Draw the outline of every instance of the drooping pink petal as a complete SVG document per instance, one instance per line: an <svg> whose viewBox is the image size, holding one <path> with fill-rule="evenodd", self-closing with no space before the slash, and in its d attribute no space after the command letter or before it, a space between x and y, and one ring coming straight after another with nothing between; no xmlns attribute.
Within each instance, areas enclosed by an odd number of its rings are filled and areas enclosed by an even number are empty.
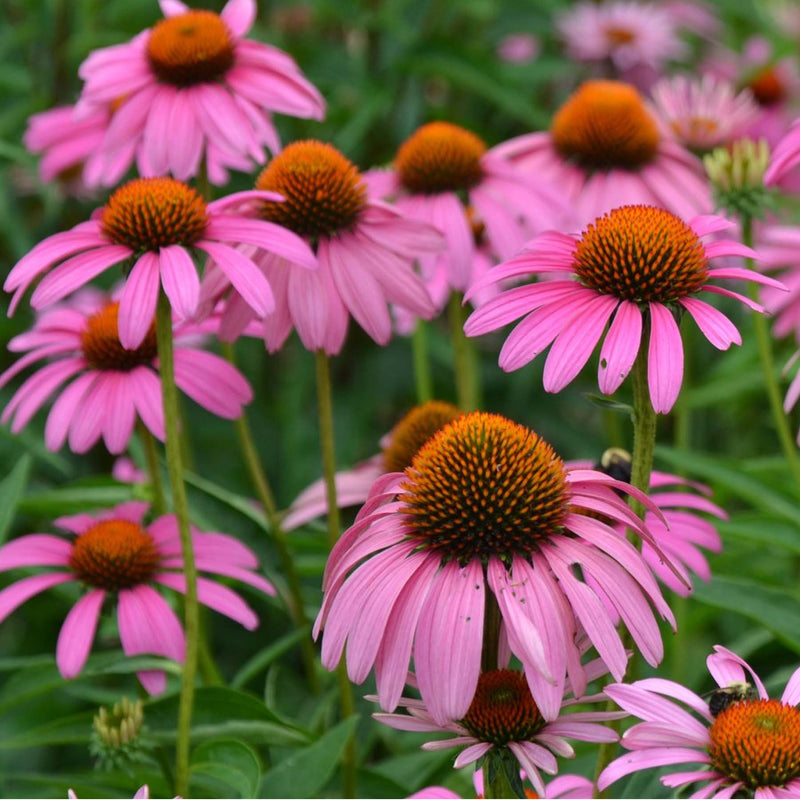
<svg viewBox="0 0 800 800"><path fill-rule="evenodd" d="M230 419L235 419L242 415L242 406L252 401L252 390L244 377L236 368L215 354L193 349L180 349L175 352L175 381L179 388L202 406L218 416Z"/></svg>
<svg viewBox="0 0 800 800"><path fill-rule="evenodd" d="M690 313L700 329L712 345L718 349L725 350L729 348L731 344L741 345L741 336L735 325L720 311L699 299L687 297L680 300L681 305Z"/></svg>
<svg viewBox="0 0 800 800"><path fill-rule="evenodd" d="M686 748L672 747L668 748L656 748L626 753L615 760L598 776L597 785L599 790L603 790L624 776L643 769L649 769L666 765L686 763L708 763L709 759L708 755L697 750ZM709 773L709 777L713 777L713 773Z"/></svg>
<svg viewBox="0 0 800 800"><path fill-rule="evenodd" d="M758 690L760 699L768 699L768 694L762 681L749 664L739 656L721 645L715 645L713 654L708 656L706 662L710 673L720 687L726 687L735 682L748 681L747 672L750 677Z"/></svg>
<svg viewBox="0 0 800 800"><path fill-rule="evenodd" d="M656 413L668 413L676 401L681 388L683 373L683 344L677 324L671 312L660 303L650 302L649 306L651 327L648 354L648 380L651 402Z"/></svg>
<svg viewBox="0 0 800 800"><path fill-rule="evenodd" d="M171 306L178 316L185 319L190 318L195 314L198 305L200 292L200 284L196 266L193 260L185 248L179 245L171 245L159 249L159 256L161 280L165 291L170 301Z"/></svg>
<svg viewBox="0 0 800 800"><path fill-rule="evenodd" d="M598 370L598 381L600 390L605 394L614 394L631 370L638 354L641 339L642 315L638 306L631 301L623 300L619 304L601 349Z"/></svg>
<svg viewBox="0 0 800 800"><path fill-rule="evenodd" d="M160 264L159 257L155 252L149 251L142 254L130 272L120 299L118 318L118 330L120 342L125 349L136 349L143 342L154 319L160 284Z"/></svg>
<svg viewBox="0 0 800 800"><path fill-rule="evenodd" d="M444 723L448 720L461 719L466 713L472 700L479 676L483 634L484 602L484 579L481 563L474 560L462 569L454 560L443 567L431 589L419 620L414 653L417 677L421 693L426 700L430 714L436 722Z"/></svg>
<svg viewBox="0 0 800 800"><path fill-rule="evenodd" d="M83 668L94 640L95 634L106 592L101 589L93 589L79 599L68 614L60 630L56 648L56 661L60 674L66 679L71 679L77 676Z"/></svg>

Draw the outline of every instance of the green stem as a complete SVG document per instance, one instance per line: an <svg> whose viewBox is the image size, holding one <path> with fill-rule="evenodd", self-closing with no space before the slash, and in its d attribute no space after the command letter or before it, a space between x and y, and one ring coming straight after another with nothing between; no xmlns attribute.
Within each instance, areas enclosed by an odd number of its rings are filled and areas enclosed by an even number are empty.
<svg viewBox="0 0 800 800"><path fill-rule="evenodd" d="M481 395L479 369L477 355L473 342L465 336L463 328L467 315L467 310L462 304L462 297L460 293L453 292L449 300L448 315L450 323L458 404L463 411L473 411L481 407Z"/></svg>
<svg viewBox="0 0 800 800"><path fill-rule="evenodd" d="M303 601L300 580L288 546L286 534L282 527L271 487L265 470L257 450L247 416L245 412L234 422L241 451L253 485L264 510L265 518L271 533L288 586L288 597L284 598L291 617L297 628L311 630ZM317 673L315 652L310 636L306 635L301 641L301 653L309 689L314 694L319 694L321 690L319 678ZM230 363L235 364L233 345L223 343L223 352Z"/></svg>
<svg viewBox="0 0 800 800"><path fill-rule="evenodd" d="M433 396L433 385L428 348L427 341L427 323L423 320L418 320L412 336L412 348L417 402L421 404L431 400Z"/></svg>
<svg viewBox="0 0 800 800"><path fill-rule="evenodd" d="M332 403L332 394L330 370L330 360L324 350L317 350L316 355L316 379L322 465L326 492L329 543L331 547L337 542L341 532L340 519L335 481L335 446Z"/></svg>
<svg viewBox="0 0 800 800"><path fill-rule="evenodd" d="M200 622L200 631L198 639L198 664L203 683L204 685L215 686L225 686L225 681L216 663L209 643L207 625L207 619L202 615Z"/></svg>
<svg viewBox="0 0 800 800"><path fill-rule="evenodd" d="M316 361L316 378L322 464L328 510L328 534L330 546L333 547L338 540L341 531L335 479L335 452L330 365L330 359L324 350L318 350L315 355ZM357 759L355 735L351 734L341 758L342 778L342 797L356 797L356 763ZM343 719L353 716L355 708L352 688L346 670L344 657L337 667L341 714Z"/></svg>
<svg viewBox="0 0 800 800"><path fill-rule="evenodd" d="M631 484L645 493L648 492L653 463L656 438L656 415L650 399L648 381L649 320L646 316L639 351L633 369L633 421L634 433L631 469ZM617 742L608 742L600 744L594 779L595 785L600 774L612 760L617 750ZM630 497L630 506L640 518L644 518L646 508L638 501ZM624 628L621 632L622 646L627 650L632 648L632 638L628 629ZM635 668L635 651L627 666L626 676L630 677ZM619 732L621 721L617 720L610 723L610 727ZM606 710L616 710L616 705L610 701L606 704ZM595 791L595 797L609 797L608 793Z"/></svg>
<svg viewBox="0 0 800 800"><path fill-rule="evenodd" d="M185 610L186 659L183 668L177 727L175 777L175 794L185 797L189 796L189 764L191 724L198 657L199 609L197 591L197 576L189 521L188 502L184 481L179 433L178 395L175 380L171 305L162 287L159 293L156 322L157 346L160 367L166 436L166 459L175 512L179 527L184 574L186 579Z"/></svg>
<svg viewBox="0 0 800 800"><path fill-rule="evenodd" d="M767 319L762 314L754 313L752 317L760 357L764 373L768 398L773 420L783 452L800 494L800 459L793 435L783 408L783 397L775 373L775 367ZM743 243L751 247L753 242L752 219L746 216L741 217ZM758 301L758 291L756 283L751 283L749 291L751 299ZM746 268L753 269L752 259L746 259Z"/></svg>
<svg viewBox="0 0 800 800"><path fill-rule="evenodd" d="M137 428L144 452L151 486L153 511L157 517L166 513L167 508L158 456L158 452L155 439L147 427L139 420Z"/></svg>

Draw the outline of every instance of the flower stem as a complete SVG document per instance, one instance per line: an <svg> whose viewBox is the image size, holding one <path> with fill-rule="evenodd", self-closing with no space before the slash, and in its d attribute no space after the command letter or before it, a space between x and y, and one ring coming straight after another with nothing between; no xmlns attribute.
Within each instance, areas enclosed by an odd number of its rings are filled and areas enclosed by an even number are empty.
<svg viewBox="0 0 800 800"><path fill-rule="evenodd" d="M286 534L281 525L273 493L265 470L257 450L247 416L244 412L234 423L241 451L253 485L264 510L264 515L271 533L288 586L288 597L284 598L291 617L297 628L310 630L310 624L305 612L300 580L288 546ZM321 690L320 683L316 668L316 659L313 645L309 636L304 636L301 642L301 653L309 689L314 694L319 694ZM222 343L223 354L231 364L235 364L234 350L231 344Z"/></svg>
<svg viewBox="0 0 800 800"><path fill-rule="evenodd" d="M330 366L330 360L325 351L320 349L316 353L316 377L322 463L328 510L328 534L330 546L333 547L338 540L341 528L335 481L335 454ZM346 745L341 759L342 771L342 797L356 797L356 751L355 734L353 733ZM355 707L352 688L347 673L344 657L337 666L341 715L344 720L353 715Z"/></svg>
<svg viewBox="0 0 800 800"><path fill-rule="evenodd" d="M753 313L753 322L760 358L764 372L766 388L773 420L783 452L800 494L800 459L793 435L783 408L782 395L775 374L775 367L767 319L762 314ZM743 243L749 247L753 245L752 218L743 215L741 219ZM751 283L749 290L751 299L758 301L758 290L756 284ZM748 269L753 269L753 260L748 258L744 263Z"/></svg>
<svg viewBox="0 0 800 800"><path fill-rule="evenodd" d="M648 383L648 356L650 331L649 318L645 317L640 347L633 369L633 423L634 431L631 470L631 484L647 494L649 487L653 463L656 438L656 415L650 399ZM617 742L607 742L600 744L594 778L595 784L599 775L613 759L617 749ZM646 508L638 501L630 497L630 506L640 518L644 518ZM624 628L620 634L623 646L627 650L632 648L632 638L628 629ZM635 653L627 665L627 677L635 668ZM619 733L620 720L611 722L609 726ZM606 710L615 710L616 706L612 701L608 701ZM595 797L608 797L608 793L595 791Z"/></svg>
<svg viewBox="0 0 800 800"><path fill-rule="evenodd" d="M481 402L480 376L477 355L473 342L464 335L463 327L468 313L462 304L462 294L453 291L449 300L448 315L450 323L458 404L463 411L472 411L480 408Z"/></svg>
<svg viewBox="0 0 800 800"><path fill-rule="evenodd" d="M427 339L427 325L425 321L420 319L417 323L412 336L412 348L417 402L421 404L431 400L433 396L433 385Z"/></svg>
<svg viewBox="0 0 800 800"><path fill-rule="evenodd" d="M140 440L142 444L146 460L152 494L152 507L156 517L165 514L167 509L156 442L154 437L147 427L139 420L137 428Z"/></svg>
<svg viewBox="0 0 800 800"><path fill-rule="evenodd" d="M189 519L187 494L183 480L183 471L179 433L178 395L175 380L171 306L162 287L157 304L156 328L159 369L162 387L166 437L165 445L167 466L175 511L179 528L184 574L186 579L185 610L186 659L183 668L178 714L176 748L175 793L180 796L189 796L189 764L191 724L198 657L199 615L197 588L197 577Z"/></svg>

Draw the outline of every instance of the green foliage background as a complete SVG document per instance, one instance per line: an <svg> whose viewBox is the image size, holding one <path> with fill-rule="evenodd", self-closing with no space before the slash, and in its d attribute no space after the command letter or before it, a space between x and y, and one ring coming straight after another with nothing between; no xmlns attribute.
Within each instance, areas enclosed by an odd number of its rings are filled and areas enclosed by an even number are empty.
<svg viewBox="0 0 800 800"><path fill-rule="evenodd" d="M278 118L283 141L311 136L332 142L363 168L389 162L398 144L425 120L444 118L475 130L491 144L547 125L553 110L587 74L564 58L552 29L552 17L565 5L554 0L441 2L420 0L317 1L300 4L262 4L253 36L288 50L329 101L325 123ZM686 601L674 598L681 631L676 639L665 630L667 656L659 674L704 691L712 688L703 663L713 643L722 643L750 659L772 688L781 687L800 654L800 505L772 429L750 319L733 303L722 306L744 333L744 346L721 355L685 322L687 374L678 412L660 421L657 466L705 481L731 518L720 526L726 550L711 560L715 578ZM348 722L336 724L336 682L328 675L322 697L310 697L303 686L296 636L280 603L250 592L248 599L262 619L254 635L210 613L204 617L216 659L230 688L207 686L198 694L193 789L200 796L323 796L337 793L336 768ZM129 796L146 780L157 797L171 792L155 762L132 774L93 771L87 747L95 707L138 692L131 661L119 654L112 620L103 620L95 653L79 680L63 682L52 663L56 635L77 590L60 587L27 603L0 627L0 794L65 797L68 785L80 796ZM28 115L78 97L77 67L91 50L127 39L160 17L156 3L89 0L4 0L0 36L0 255L5 271L42 237L82 221L105 196L78 201L37 179L36 161L20 144ZM42 413L19 437L0 427L0 538L49 529L54 517L142 494L107 477L112 461L100 446L84 458L44 450ZM278 356L268 357L258 341L239 345L240 363L257 393L248 414L281 507L320 474L313 359L294 338ZM627 416L594 403L596 379L591 368L557 397L541 390L542 359L510 376L496 366L500 336L479 339L485 408L526 424L548 439L565 458L596 458L608 445L631 446ZM334 361L337 462L342 469L376 452L379 439L415 401L410 344L401 337L380 349L352 325L344 354ZM239 536L259 553L270 577L280 584L277 559L264 530L247 510L250 489L230 425L186 403L191 456L190 498L196 524ZM393 732L371 722L369 703L358 708L359 790L364 797L403 796L429 783L445 783L468 797L472 790L468 774L451 771L452 754L420 752L421 736ZM762 5L728 0L715 4L726 24L725 38L734 48L756 30L774 39L780 52L793 54L796 44L782 38ZM327 552L325 530L313 525L291 536L312 619L320 602L319 584ZM454 400L452 360L446 323L433 323L430 339L437 397ZM164 760L174 739L175 695L147 701L146 718L150 734ZM494 49L504 34L522 31L541 37L543 53L531 64L517 65L499 62ZM669 796L652 775L617 785L629 795ZM31 315L23 308L13 320L0 317L0 337L4 342L31 324ZM562 762L561 771L591 774L594 752L586 748L575 764ZM777 343L777 363L785 364L795 345ZM237 175L226 191L248 188L253 178ZM0 574L0 587L20 576ZM0 391L4 406L14 387ZM14 361L3 351L0 367ZM628 403L625 385L616 399Z"/></svg>

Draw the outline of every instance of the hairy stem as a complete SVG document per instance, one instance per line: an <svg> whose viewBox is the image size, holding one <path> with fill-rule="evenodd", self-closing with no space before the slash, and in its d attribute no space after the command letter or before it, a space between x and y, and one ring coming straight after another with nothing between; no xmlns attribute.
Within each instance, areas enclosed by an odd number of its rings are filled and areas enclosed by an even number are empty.
<svg viewBox="0 0 800 800"><path fill-rule="evenodd" d="M189 765L191 724L198 657L199 611L197 588L197 575L189 520L188 501L183 478L183 468L181 454L177 387L175 382L172 319L170 303L162 287L159 293L156 322L157 345L164 411L166 438L166 458L175 514L178 522L183 560L183 569L186 581L185 613L186 656L183 668L178 714L176 748L175 791L178 796L189 796Z"/></svg>

